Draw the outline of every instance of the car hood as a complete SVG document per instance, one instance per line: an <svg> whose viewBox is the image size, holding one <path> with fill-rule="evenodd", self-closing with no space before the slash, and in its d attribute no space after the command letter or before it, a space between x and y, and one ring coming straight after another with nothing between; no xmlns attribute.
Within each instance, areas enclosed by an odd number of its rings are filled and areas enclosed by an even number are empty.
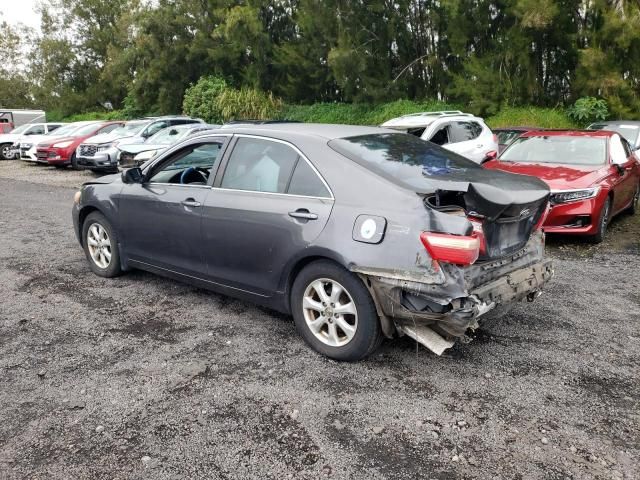
<svg viewBox="0 0 640 480"><path fill-rule="evenodd" d="M24 143L33 145L37 145L43 142L48 142L50 139L52 144L52 141L57 141L60 137L53 134L48 135L36 135L26 136L21 139L21 143Z"/></svg>
<svg viewBox="0 0 640 480"><path fill-rule="evenodd" d="M144 143L138 144L134 144L126 143L128 144L119 145L118 149L124 152L129 153L135 154L146 151L157 150L162 150L170 146L166 144L150 144Z"/></svg>
<svg viewBox="0 0 640 480"><path fill-rule="evenodd" d="M603 165L589 166L586 165L582 166L562 164L543 164L508 162L492 161L483 165L487 168L494 169L517 174L534 176L542 180L553 190L561 190L583 188L591 186L606 174L607 167Z"/></svg>
<svg viewBox="0 0 640 480"><path fill-rule="evenodd" d="M76 137L62 136L64 137L59 137L53 138L49 137L45 137L45 139L37 144L39 148L40 147L44 147L44 148L52 146L53 144L60 143L68 141L72 141L76 140Z"/></svg>
<svg viewBox="0 0 640 480"><path fill-rule="evenodd" d="M24 138L28 137L21 134L13 134L9 133L7 134L0 134L0 143L15 143L16 141L20 141Z"/></svg>
<svg viewBox="0 0 640 480"><path fill-rule="evenodd" d="M109 184L122 178L120 173L115 173L117 174L106 175L84 183L83 186L91 185L104 184Z"/></svg>

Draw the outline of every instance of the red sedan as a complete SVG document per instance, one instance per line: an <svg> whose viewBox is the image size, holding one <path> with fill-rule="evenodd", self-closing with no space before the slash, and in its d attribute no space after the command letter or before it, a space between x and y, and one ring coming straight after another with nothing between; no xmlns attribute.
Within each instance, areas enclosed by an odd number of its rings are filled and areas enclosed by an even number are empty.
<svg viewBox="0 0 640 480"><path fill-rule="evenodd" d="M36 150L36 154L38 162L45 163L61 168L71 165L75 170L77 167L75 156L75 152L78 146L86 139L99 134L107 133L124 124L124 121L96 121L81 127L68 136L64 137L57 137L45 142L39 143Z"/></svg>
<svg viewBox="0 0 640 480"><path fill-rule="evenodd" d="M544 224L544 230L549 233L575 234L591 237L594 242L602 241L610 218L624 211L635 213L638 209L640 190L640 162L625 139L615 132L607 131L533 131L524 134L510 145L497 159L484 164L485 168L496 169L539 177L548 184L552 192L550 199L551 208Z"/></svg>

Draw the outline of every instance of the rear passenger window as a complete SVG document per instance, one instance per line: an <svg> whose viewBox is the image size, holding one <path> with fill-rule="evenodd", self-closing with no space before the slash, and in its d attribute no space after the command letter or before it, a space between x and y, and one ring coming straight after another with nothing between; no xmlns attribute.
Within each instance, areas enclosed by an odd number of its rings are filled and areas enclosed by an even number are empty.
<svg viewBox="0 0 640 480"><path fill-rule="evenodd" d="M310 196L317 197L330 198L331 195L318 175L304 159L300 158L295 168L287 193L295 195Z"/></svg>
<svg viewBox="0 0 640 480"><path fill-rule="evenodd" d="M482 126L475 122L467 121L468 122L461 121L457 121L459 122L454 122L452 130L452 143L472 140L476 138L481 134L482 130Z"/></svg>
<svg viewBox="0 0 640 480"><path fill-rule="evenodd" d="M298 154L294 149L282 143L261 139L241 137L237 141L226 167L221 183L222 188L262 192L281 193L286 193L292 172L298 159Z"/></svg>

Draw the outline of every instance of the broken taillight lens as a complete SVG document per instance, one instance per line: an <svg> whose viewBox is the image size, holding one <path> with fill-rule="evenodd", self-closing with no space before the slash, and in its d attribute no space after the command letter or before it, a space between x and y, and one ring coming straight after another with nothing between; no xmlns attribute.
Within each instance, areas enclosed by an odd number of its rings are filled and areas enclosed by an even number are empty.
<svg viewBox="0 0 640 480"><path fill-rule="evenodd" d="M470 236L464 236L440 233L426 232L422 232L420 236L421 241L430 255L434 260L461 265L472 265L478 258L480 250L480 239L476 233Z"/></svg>

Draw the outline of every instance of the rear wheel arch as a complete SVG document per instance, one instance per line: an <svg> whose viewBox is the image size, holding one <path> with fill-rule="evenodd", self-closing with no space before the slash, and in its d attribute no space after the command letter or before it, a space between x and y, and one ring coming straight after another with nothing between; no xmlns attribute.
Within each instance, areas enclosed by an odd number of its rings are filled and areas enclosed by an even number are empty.
<svg viewBox="0 0 640 480"><path fill-rule="evenodd" d="M318 253L311 254L301 258L297 259L290 269L285 273L285 277L283 282L285 299L286 299L286 306L289 313L291 312L291 290L296 278L303 269L308 265L316 261L330 261L343 268L348 269L339 259L329 253L323 252L322 253L318 252Z"/></svg>

